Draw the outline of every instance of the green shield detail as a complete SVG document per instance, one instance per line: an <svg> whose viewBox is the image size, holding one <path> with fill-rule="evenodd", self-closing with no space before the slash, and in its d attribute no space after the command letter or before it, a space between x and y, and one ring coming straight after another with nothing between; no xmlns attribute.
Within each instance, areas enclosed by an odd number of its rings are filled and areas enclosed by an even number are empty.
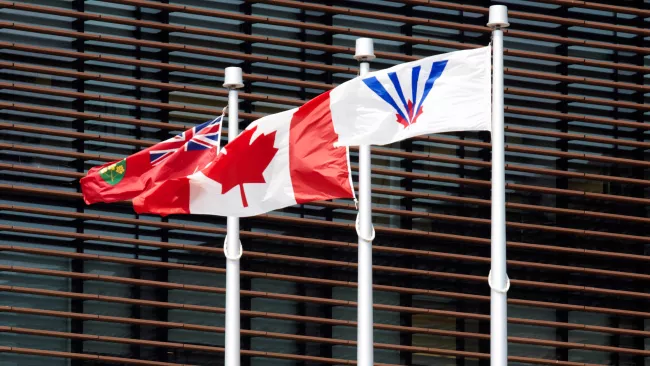
<svg viewBox="0 0 650 366"><path fill-rule="evenodd" d="M119 183L123 178L126 172L126 160L124 159L100 170L100 176L104 181L113 186Z"/></svg>

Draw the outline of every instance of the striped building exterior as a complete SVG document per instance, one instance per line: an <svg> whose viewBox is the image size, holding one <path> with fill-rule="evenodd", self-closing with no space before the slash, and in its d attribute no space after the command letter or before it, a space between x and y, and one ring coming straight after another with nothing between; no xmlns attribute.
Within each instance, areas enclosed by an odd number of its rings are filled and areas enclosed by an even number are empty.
<svg viewBox="0 0 650 366"><path fill-rule="evenodd" d="M128 204L83 205L77 180L91 167L128 155L219 114L228 101L222 85L225 66L242 66L246 85L241 94L240 127L263 115L289 109L357 75L353 41L359 37L373 37L377 56L372 70L431 55L489 44L488 7L494 3L508 5L511 25L505 33L506 135L508 270L512 285L508 298L510 365L650 365L650 278L648 120L650 9L649 0L503 0L384 0L324 1L272 0L0 0L0 365L223 365L225 261L222 251L226 220L214 216L137 216ZM375 364L480 366L489 364L489 306L490 134L473 132L433 135L373 149L375 320ZM354 365L356 356L356 211L352 201L344 200L298 206L242 221L242 364L248 366Z"/></svg>

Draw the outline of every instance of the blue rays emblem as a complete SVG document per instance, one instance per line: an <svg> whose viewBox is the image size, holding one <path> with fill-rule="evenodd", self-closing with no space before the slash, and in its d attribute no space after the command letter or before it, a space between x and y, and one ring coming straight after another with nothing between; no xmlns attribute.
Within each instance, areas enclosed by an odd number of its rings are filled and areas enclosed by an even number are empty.
<svg viewBox="0 0 650 366"><path fill-rule="evenodd" d="M398 77L395 71L387 74L401 102L401 107L375 76L369 78L363 79L363 82L377 95L388 104L397 112L396 116L397 122L406 127L417 122L418 117L422 114L423 110L422 104L429 94L435 82L441 75L447 64L447 60L439 61L433 63L421 95L418 92L418 82L421 70L421 66L416 66L411 69L411 97L407 100L405 96Z"/></svg>

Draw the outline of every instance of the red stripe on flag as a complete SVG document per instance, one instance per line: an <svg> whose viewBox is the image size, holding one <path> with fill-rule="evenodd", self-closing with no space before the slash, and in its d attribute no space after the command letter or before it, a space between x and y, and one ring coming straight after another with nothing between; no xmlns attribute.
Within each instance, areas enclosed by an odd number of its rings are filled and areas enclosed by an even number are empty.
<svg viewBox="0 0 650 366"><path fill-rule="evenodd" d="M182 177L163 181L152 188L133 199L133 206L135 211L140 214L147 213L154 213L164 216L174 214L190 214L190 209L189 205L190 197L190 190L189 179L186 177Z"/></svg>
<svg viewBox="0 0 650 366"><path fill-rule="evenodd" d="M345 147L334 147L334 143L338 140L338 135L335 133L330 110L330 100L328 91L311 100L296 111L292 118L290 128L289 160L291 178L296 201L298 203L337 198L353 198L353 192L350 181L347 152Z"/></svg>

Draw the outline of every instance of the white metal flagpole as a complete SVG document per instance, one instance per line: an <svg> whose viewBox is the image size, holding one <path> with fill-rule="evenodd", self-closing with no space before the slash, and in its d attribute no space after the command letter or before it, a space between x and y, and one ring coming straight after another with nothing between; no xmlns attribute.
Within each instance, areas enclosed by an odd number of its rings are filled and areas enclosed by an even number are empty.
<svg viewBox="0 0 650 366"><path fill-rule="evenodd" d="M357 338L357 366L373 366L373 289L372 266L372 241L374 237L374 230L372 224L371 191L371 158L369 145L360 145L359 150L359 209L356 228L358 235L358 302L357 317L358 321ZM373 40L369 38L358 38L356 42L356 50L354 58L360 62L360 76L366 75L369 71L369 61L375 58Z"/></svg>
<svg viewBox="0 0 650 366"><path fill-rule="evenodd" d="M224 253L227 259L226 264L226 303L225 336L225 365L232 366L240 366L240 260L242 253L242 249L239 237L239 217L227 217L227 234L224 245ZM243 87L242 69L238 67L227 67L225 71L225 78L223 86L229 90L228 99L228 141L231 141L239 135L238 120L238 89Z"/></svg>
<svg viewBox="0 0 650 366"><path fill-rule="evenodd" d="M490 342L491 366L507 366L508 351L507 342L507 294L510 284L506 271L506 238L505 209L505 164L504 141L504 102L503 29L509 26L506 6L500 5L492 5L489 10L489 20L487 26L493 29L492 36L493 60L492 151L492 184L491 229L491 269L488 279L491 290L491 315Z"/></svg>

